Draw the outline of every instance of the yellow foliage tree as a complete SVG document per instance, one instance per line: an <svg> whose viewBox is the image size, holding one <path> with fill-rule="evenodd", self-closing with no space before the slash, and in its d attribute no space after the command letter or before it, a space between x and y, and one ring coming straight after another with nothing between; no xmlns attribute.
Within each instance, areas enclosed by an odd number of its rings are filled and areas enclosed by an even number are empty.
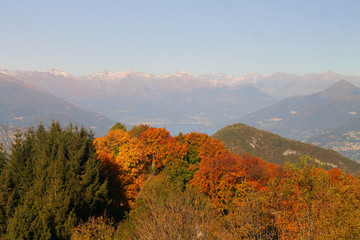
<svg viewBox="0 0 360 240"><path fill-rule="evenodd" d="M145 147L136 137L132 137L129 133L119 129L109 132L106 136L95 139L94 143L96 147L97 154L101 159L108 174L110 191L120 206L130 207L133 203L136 196L142 184L145 180L147 175L147 166L149 166L148 159L145 154Z"/></svg>

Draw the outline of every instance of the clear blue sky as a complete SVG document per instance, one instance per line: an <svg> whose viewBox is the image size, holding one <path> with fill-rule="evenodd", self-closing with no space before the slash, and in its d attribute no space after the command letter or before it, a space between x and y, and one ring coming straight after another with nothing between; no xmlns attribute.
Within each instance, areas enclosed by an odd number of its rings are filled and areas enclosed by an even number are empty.
<svg viewBox="0 0 360 240"><path fill-rule="evenodd" d="M66 71L75 75L83 75L108 70L114 72L129 69L139 72L147 72L160 75L172 73L179 70L188 72L195 75L221 72L239 76L252 72L268 75L278 71L300 74L330 70L347 75L360 75L360 0L184 0L150 1L122 0L0 0L0 68L12 70L31 70L46 71L52 68Z"/></svg>

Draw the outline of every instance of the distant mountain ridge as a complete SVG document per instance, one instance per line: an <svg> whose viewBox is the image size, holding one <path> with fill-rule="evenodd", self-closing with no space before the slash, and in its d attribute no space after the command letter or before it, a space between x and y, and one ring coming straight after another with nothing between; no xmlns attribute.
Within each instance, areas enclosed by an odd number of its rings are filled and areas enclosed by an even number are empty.
<svg viewBox="0 0 360 240"><path fill-rule="evenodd" d="M315 158L318 164L320 164L326 169L331 169L336 167L348 173L357 174L360 169L360 163L346 158L342 156L338 153L332 150L321 148L317 146L289 139L283 138L278 135L251 127L244 124L233 124L217 131L212 137L219 139L224 142L225 146L234 153L239 154L248 153L254 156L260 157L266 161L281 165L285 165L285 162L289 162L295 164L300 164L299 157L306 154L309 154Z"/></svg>
<svg viewBox="0 0 360 240"><path fill-rule="evenodd" d="M343 76L329 71L324 73L317 74L311 73L302 76L284 73L277 73L267 77L252 73L246 76L238 77L221 73L196 76L180 71L169 75L157 76L153 74L136 72L129 70L113 73L108 71L96 73L81 77L75 76L59 70L53 69L47 72L21 71L14 72L5 70L1 71L22 80L38 88L78 105L95 112L101 112L114 120L130 124L146 123L159 127L165 127L175 134L180 131L187 132L196 130L212 134L225 123L231 123L240 117L268 106L285 97L311 93L324 89L342 78L349 79L354 83L360 84L360 77Z"/></svg>
<svg viewBox="0 0 360 240"><path fill-rule="evenodd" d="M149 73L139 72L135 72L131 70L126 70L122 72L113 72L107 71L95 73L85 76L75 76L60 70L51 69L47 72L29 71L10 71L3 68L0 73L16 77L37 87L42 88L49 88L53 84L60 84L67 79L72 81L76 80L88 83L92 81L100 81L121 82L125 79L134 81L145 80L156 84L160 82L170 88L175 88L177 87L167 83L175 83L168 80L175 80L179 83L196 82L200 85L193 84L194 89L202 86L213 87L236 86L243 84L252 84L258 88L280 99L282 99L290 96L310 94L324 89L335 83L341 79L345 79L353 84L360 85L360 76L346 76L329 71L322 73L310 73L303 75L290 74L282 72L278 72L266 77L255 73L251 73L245 76L236 77L232 75L221 73L214 74L192 75L183 71L179 71L168 75L156 75ZM54 81L54 77L62 81ZM45 84L44 80L45 78L48 82Z"/></svg>
<svg viewBox="0 0 360 240"><path fill-rule="evenodd" d="M327 71L322 73L310 73L303 75L299 75L291 74L280 72L274 74L268 77L262 79L257 83L257 87L280 100L290 97L295 96L299 96L312 94L325 89L329 87L342 79L345 79L349 82L357 86L360 86L360 76L350 76L338 74L331 71Z"/></svg>
<svg viewBox="0 0 360 240"><path fill-rule="evenodd" d="M17 127L17 126L26 128L30 126L36 126L41 122L45 125L50 124L52 120L58 121L64 125L68 125L69 122L80 125L84 124L85 127L93 129L96 133L101 135L107 132L108 130L114 122L103 115L97 113L93 113L50 94L44 91L38 89L18 79L0 73L0 124Z"/></svg>
<svg viewBox="0 0 360 240"><path fill-rule="evenodd" d="M217 123L236 118L240 115L263 107L275 101L273 97L259 90L253 85L244 83L250 79L260 77L254 74L247 77L236 79L230 76L223 80L219 75L212 77L207 75L205 79L182 72L177 72L171 75L157 76L150 74L129 71L113 73L109 72L96 73L85 77L75 77L61 71L52 70L45 73L30 71L6 72L10 75L25 81L45 91L49 92L92 111L100 112L117 121L133 125L143 123L159 127L165 127L173 133L197 131L204 132L215 132L217 128ZM241 82L245 84L236 84Z"/></svg>
<svg viewBox="0 0 360 240"><path fill-rule="evenodd" d="M308 95L287 98L273 105L256 112L247 115L241 118L240 121L251 126L279 134L284 137L295 139L303 141L327 129L340 126L357 117L360 112L360 89L344 80L342 80L322 91Z"/></svg>

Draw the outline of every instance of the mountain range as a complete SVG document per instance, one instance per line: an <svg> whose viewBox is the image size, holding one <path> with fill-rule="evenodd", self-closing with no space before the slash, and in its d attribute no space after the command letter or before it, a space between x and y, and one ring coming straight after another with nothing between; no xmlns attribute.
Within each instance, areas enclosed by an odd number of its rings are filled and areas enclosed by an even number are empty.
<svg viewBox="0 0 360 240"><path fill-rule="evenodd" d="M221 73L196 76L180 71L169 75L159 76L152 74L134 72L130 70L112 73L107 71L80 77L61 71L53 69L47 72L27 71L13 71L1 70L6 74L23 81L37 88L50 93L93 112L100 112L113 120L133 125L141 123L146 123L158 127L167 127L172 133L198 131L213 134L221 127L235 122L246 114L265 108L289 96L309 94L326 88L343 78L360 85L360 77L344 76L329 71L319 74L310 73L302 76L278 72L268 77L266 77L253 73L243 77L236 77Z"/></svg>
<svg viewBox="0 0 360 240"><path fill-rule="evenodd" d="M59 121L62 125L67 125L71 122L80 126L83 124L86 128L90 128L99 134L105 134L114 122L102 114L90 112L79 106L73 104L51 94L38 89L22 81L1 73L0 74L0 124L6 125L10 127L21 127L26 128L30 126L37 126L41 121L44 125L48 125L54 120Z"/></svg>
<svg viewBox="0 0 360 240"><path fill-rule="evenodd" d="M261 77L255 74L240 78L235 78L225 74L209 75L199 77L183 72L177 72L171 75L159 76L143 73L136 73L132 71L119 72L115 73L107 72L96 73L83 77L76 77L61 71L52 70L48 72L20 71L16 72L4 71L9 75L66 100L79 105L91 111L100 112L114 120L133 125L142 123L146 123L155 126L167 127L172 133L176 134L180 131L185 132L190 132L195 130L205 132L216 132L218 123L224 122L238 117L242 114L256 110L275 102L275 98L270 96L249 83Z"/></svg>
<svg viewBox="0 0 360 240"><path fill-rule="evenodd" d="M307 95L301 96L290 97L270 106L242 117L239 121L254 127L275 133L287 138L295 139L318 145L319 146L329 148L337 151L351 159L360 161L360 146L358 142L360 138L359 128L360 112L360 89L347 81L342 80L319 92Z"/></svg>
<svg viewBox="0 0 360 240"><path fill-rule="evenodd" d="M258 111L249 114L241 118L240 121L251 126L273 132L285 137L305 141L312 136L318 134L327 129L340 126L357 117L360 112L360 89L351 84L345 80L341 80L328 88L319 92L313 94L302 96L298 96L287 98L275 104Z"/></svg>
<svg viewBox="0 0 360 240"><path fill-rule="evenodd" d="M354 76L350 76L338 74L331 71L327 71L322 73L310 73L303 75L299 75L280 72L274 74L268 77L259 80L256 85L259 89L280 100L290 97L297 96L307 95L318 92L327 88L339 81L343 79L357 86L360 86L360 77Z"/></svg>
<svg viewBox="0 0 360 240"><path fill-rule="evenodd" d="M37 124L41 121L47 124L54 118L65 124L70 121L92 128L98 136L105 134L113 123L119 121L129 126L142 123L158 127L165 127L173 134L196 131L212 134L222 127L238 122L242 122L251 126L276 133L284 137L303 141L334 149L353 159L360 160L360 151L357 144L357 121L360 110L360 90L356 86L360 86L360 77L345 76L328 71L320 74L310 73L303 76L279 72L267 77L252 73L243 77L236 77L220 73L196 76L183 72L177 72L169 75L159 76L152 74L129 71L112 73L107 71L80 77L58 70L51 70L47 72L0 70L1 97L0 112L1 110L0 124L24 127Z"/></svg>

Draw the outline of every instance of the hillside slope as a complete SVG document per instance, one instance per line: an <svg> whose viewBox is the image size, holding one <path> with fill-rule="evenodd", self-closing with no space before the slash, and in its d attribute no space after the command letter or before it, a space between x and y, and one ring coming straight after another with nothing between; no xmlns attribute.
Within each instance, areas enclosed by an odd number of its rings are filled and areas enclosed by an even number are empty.
<svg viewBox="0 0 360 240"><path fill-rule="evenodd" d="M114 122L101 114L89 112L80 107L74 105L50 94L44 92L21 81L6 75L0 73L0 124L4 124L10 126L28 127L37 125L41 122L46 125L50 124L52 120L59 121L61 124L66 125L70 122L80 125L83 124L86 128L90 128L99 135L102 135L107 132Z"/></svg>
<svg viewBox="0 0 360 240"><path fill-rule="evenodd" d="M276 164L283 165L287 162L298 164L300 155L310 154L315 157L318 163L322 164L325 169L331 169L335 167L349 173L356 174L360 169L360 164L352 160L345 158L335 151L321 148L317 146L289 139L283 138L278 135L251 127L244 124L233 124L218 131L212 137L222 140L227 148L234 153L239 154L247 153L261 158L265 160Z"/></svg>
<svg viewBox="0 0 360 240"><path fill-rule="evenodd" d="M360 89L344 80L342 80L320 92L304 96L291 97L283 100L276 104L253 113L247 115L239 120L248 125L275 133L285 137L300 140L306 140L312 136L318 134L327 129L338 127L355 118L360 112Z"/></svg>

